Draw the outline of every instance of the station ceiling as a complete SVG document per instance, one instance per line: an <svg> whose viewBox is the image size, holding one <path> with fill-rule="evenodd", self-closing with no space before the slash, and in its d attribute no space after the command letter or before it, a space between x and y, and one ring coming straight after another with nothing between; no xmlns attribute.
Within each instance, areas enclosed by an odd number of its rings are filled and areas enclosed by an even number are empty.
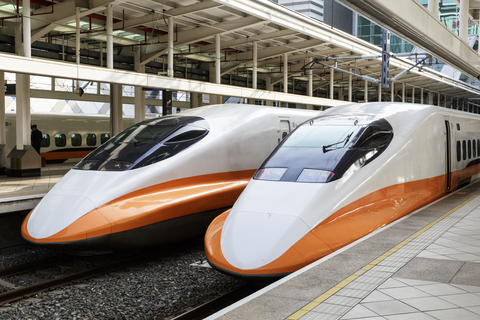
<svg viewBox="0 0 480 320"><path fill-rule="evenodd" d="M297 13L270 1L236 0L134 0L129 1L83 0L50 1L46 0L31 0L32 14L32 41L57 42L63 41L75 43L75 7L81 7L81 38L82 48L99 51L106 40L106 6L112 3L114 15L114 49L116 55L133 56L134 47L140 48L142 65L152 61L167 61L168 18L173 16L175 65L188 64L207 71L215 59L215 37L219 34L221 42L221 74L251 75L253 64L252 59L254 42L258 49L258 77L261 79L271 75L272 83L283 81L284 54L288 54L288 74L297 84L308 83L302 68L312 58L342 57L337 67L347 70L352 68L359 74L379 79L381 74L381 59L353 59L359 56L381 55L380 48L320 22ZM420 72L417 67L398 80L397 84L405 83L407 89L415 88L460 98L480 98L480 90L459 81L453 80L434 70L425 67ZM16 17L22 13L22 7L17 11L17 1L0 1L0 17L2 24L0 34L15 36L15 25L20 21ZM330 69L313 69L314 89L328 88ZM401 58L392 58L390 62L390 74L392 78L399 73L413 65L412 61ZM348 74L335 72L335 88L341 88L346 92L348 84ZM354 90L363 91L364 81L354 77ZM369 87L372 92L378 88L378 84L370 83ZM391 89L384 89L388 94Z"/></svg>

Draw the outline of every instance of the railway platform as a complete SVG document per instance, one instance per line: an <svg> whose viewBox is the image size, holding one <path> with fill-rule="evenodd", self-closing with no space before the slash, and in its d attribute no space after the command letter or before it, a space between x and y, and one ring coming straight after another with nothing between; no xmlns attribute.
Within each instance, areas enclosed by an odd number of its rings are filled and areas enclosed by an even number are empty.
<svg viewBox="0 0 480 320"><path fill-rule="evenodd" d="M74 163L64 163L60 164L47 164L47 166L41 168L41 177L8 177L4 175L0 175L0 254L9 250L14 247L25 243L20 233L20 226L28 212L34 208L51 188L76 164Z"/></svg>
<svg viewBox="0 0 480 320"><path fill-rule="evenodd" d="M463 319L480 319L480 181L453 193L419 210L280 280L207 318L227 320L242 319L283 319L292 320L343 319L395 320L400 319Z"/></svg>
<svg viewBox="0 0 480 320"><path fill-rule="evenodd" d="M0 214L33 209L48 191L77 163L62 163L60 164L48 164L44 167L41 168L41 177L26 177L22 178L14 177L8 177L4 175L0 175Z"/></svg>

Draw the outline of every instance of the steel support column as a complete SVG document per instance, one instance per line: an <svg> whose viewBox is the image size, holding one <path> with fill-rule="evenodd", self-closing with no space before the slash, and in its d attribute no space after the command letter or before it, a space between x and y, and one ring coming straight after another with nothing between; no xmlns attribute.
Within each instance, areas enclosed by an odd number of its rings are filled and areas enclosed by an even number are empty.
<svg viewBox="0 0 480 320"><path fill-rule="evenodd" d="M252 81L252 87L253 89L257 89L257 81L258 83L257 76L257 62L258 64L257 51L258 43L255 41L253 44L253 62Z"/></svg>
<svg viewBox="0 0 480 320"><path fill-rule="evenodd" d="M106 50L107 56L107 68L109 69L113 69L114 65L113 58L113 5L108 3L107 8L107 18L106 24L107 42L107 46Z"/></svg>
<svg viewBox="0 0 480 320"><path fill-rule="evenodd" d="M30 8L30 1L22 1L23 7L23 49L24 47L23 55L26 57L30 58L31 56L31 29Z"/></svg>
<svg viewBox="0 0 480 320"><path fill-rule="evenodd" d="M76 13L76 48L75 46L76 54L76 62L78 66L80 63L80 7L76 7L75 9ZM78 80L77 82L77 88L78 86Z"/></svg>
<svg viewBox="0 0 480 320"><path fill-rule="evenodd" d="M461 2L460 0L459 25L459 35L461 39L467 42L468 42L468 35L469 5L469 0L462 0Z"/></svg>
<svg viewBox="0 0 480 320"><path fill-rule="evenodd" d="M378 102L381 102L382 100L382 83L379 83L378 90Z"/></svg>
<svg viewBox="0 0 480 320"><path fill-rule="evenodd" d="M174 31L174 25L173 18L171 15L168 19L168 63L167 76L173 78L174 76L174 57L173 53Z"/></svg>
<svg viewBox="0 0 480 320"><path fill-rule="evenodd" d="M352 100L352 76L350 73L348 76L348 101L351 102ZM349 68L349 72L352 72L352 70L353 69Z"/></svg>
<svg viewBox="0 0 480 320"><path fill-rule="evenodd" d="M424 104L424 90L425 89L421 88L421 99L420 104Z"/></svg>
<svg viewBox="0 0 480 320"><path fill-rule="evenodd" d="M143 91L141 86L135 86L135 94L134 99L135 103L135 107L134 113L135 123L145 120L145 92ZM141 51L140 47L134 47L134 64L135 72L144 73L145 71L145 65L141 65Z"/></svg>
<svg viewBox="0 0 480 320"><path fill-rule="evenodd" d="M394 102L395 101L394 96L394 89L395 83L392 82L391 85L391 102Z"/></svg>
<svg viewBox="0 0 480 320"><path fill-rule="evenodd" d="M5 104L5 96L3 93L0 97L0 125L1 123L0 127L0 146L6 144L6 127L4 124L6 123ZM5 84L4 76L4 72L0 70L0 88L4 88ZM1 161L0 163L0 168L1 166ZM1 158L0 161L2 160Z"/></svg>
<svg viewBox="0 0 480 320"><path fill-rule="evenodd" d="M334 99L334 69L330 68L330 99Z"/></svg>
<svg viewBox="0 0 480 320"><path fill-rule="evenodd" d="M402 103L405 103L405 83L402 83Z"/></svg>
<svg viewBox="0 0 480 320"><path fill-rule="evenodd" d="M123 130L123 125L122 116L123 112L122 103L122 84L110 84L110 120L111 132L112 136L113 136L119 133Z"/></svg>
<svg viewBox="0 0 480 320"><path fill-rule="evenodd" d="M434 17L438 18L439 6L439 1L437 0L428 0L428 10L431 12Z"/></svg>
<svg viewBox="0 0 480 320"><path fill-rule="evenodd" d="M368 102L368 81L365 80L364 83L364 102Z"/></svg>
<svg viewBox="0 0 480 320"><path fill-rule="evenodd" d="M283 66L284 70L283 71L284 79L283 84L284 82L284 93L288 93L288 54L286 53L284 53L283 57L284 63L283 61Z"/></svg>

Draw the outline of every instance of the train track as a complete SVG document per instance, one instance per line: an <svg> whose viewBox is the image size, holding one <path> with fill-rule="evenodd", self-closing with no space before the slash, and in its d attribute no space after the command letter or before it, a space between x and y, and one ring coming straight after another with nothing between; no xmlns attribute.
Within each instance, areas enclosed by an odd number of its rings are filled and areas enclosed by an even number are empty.
<svg viewBox="0 0 480 320"><path fill-rule="evenodd" d="M223 276L217 276L217 272L207 271L199 251L203 251L201 245L196 241L189 244L185 243L137 254L97 256L93 257L62 255L0 270L0 287L4 290L11 290L0 294L0 311L4 317L15 318L27 316L35 318L37 314L47 317L68 316L74 311L79 317L116 317L122 315L142 315L148 318L154 315L161 318L190 319L202 319L254 292L261 287L244 286L242 282ZM105 279L113 288L101 289ZM52 290L52 294L36 294ZM68 301L76 301L73 309ZM149 289L137 291L138 286ZM22 310L16 307L21 302ZM123 280L128 283L122 285ZM22 301L27 298L36 298Z"/></svg>
<svg viewBox="0 0 480 320"><path fill-rule="evenodd" d="M170 254L179 247L173 246L146 252L138 254L134 254L91 268L70 274L62 276L5 292L0 294L0 305L27 298L35 295L40 292L51 290L64 286L73 284L79 281L100 276L110 272L122 269L154 259L160 254ZM6 269L0 270L0 278L7 278L19 275L24 273L38 271L73 259L74 257L65 254L12 267Z"/></svg>
<svg viewBox="0 0 480 320"><path fill-rule="evenodd" d="M186 312L170 320L201 320L230 305L254 293L263 287L252 283L248 283L243 285L233 289L233 290L221 296L193 309Z"/></svg>

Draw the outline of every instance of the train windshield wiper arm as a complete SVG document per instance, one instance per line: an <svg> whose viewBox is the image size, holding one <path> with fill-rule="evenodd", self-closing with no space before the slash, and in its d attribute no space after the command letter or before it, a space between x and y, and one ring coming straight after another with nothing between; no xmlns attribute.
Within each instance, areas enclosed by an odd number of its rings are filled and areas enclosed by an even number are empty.
<svg viewBox="0 0 480 320"><path fill-rule="evenodd" d="M335 145L337 145L343 143L344 143L344 146L348 142L350 138L353 133L352 131L350 134L346 136L343 140L329 145L323 146L323 151L325 154L328 150L327 149Z"/></svg>

